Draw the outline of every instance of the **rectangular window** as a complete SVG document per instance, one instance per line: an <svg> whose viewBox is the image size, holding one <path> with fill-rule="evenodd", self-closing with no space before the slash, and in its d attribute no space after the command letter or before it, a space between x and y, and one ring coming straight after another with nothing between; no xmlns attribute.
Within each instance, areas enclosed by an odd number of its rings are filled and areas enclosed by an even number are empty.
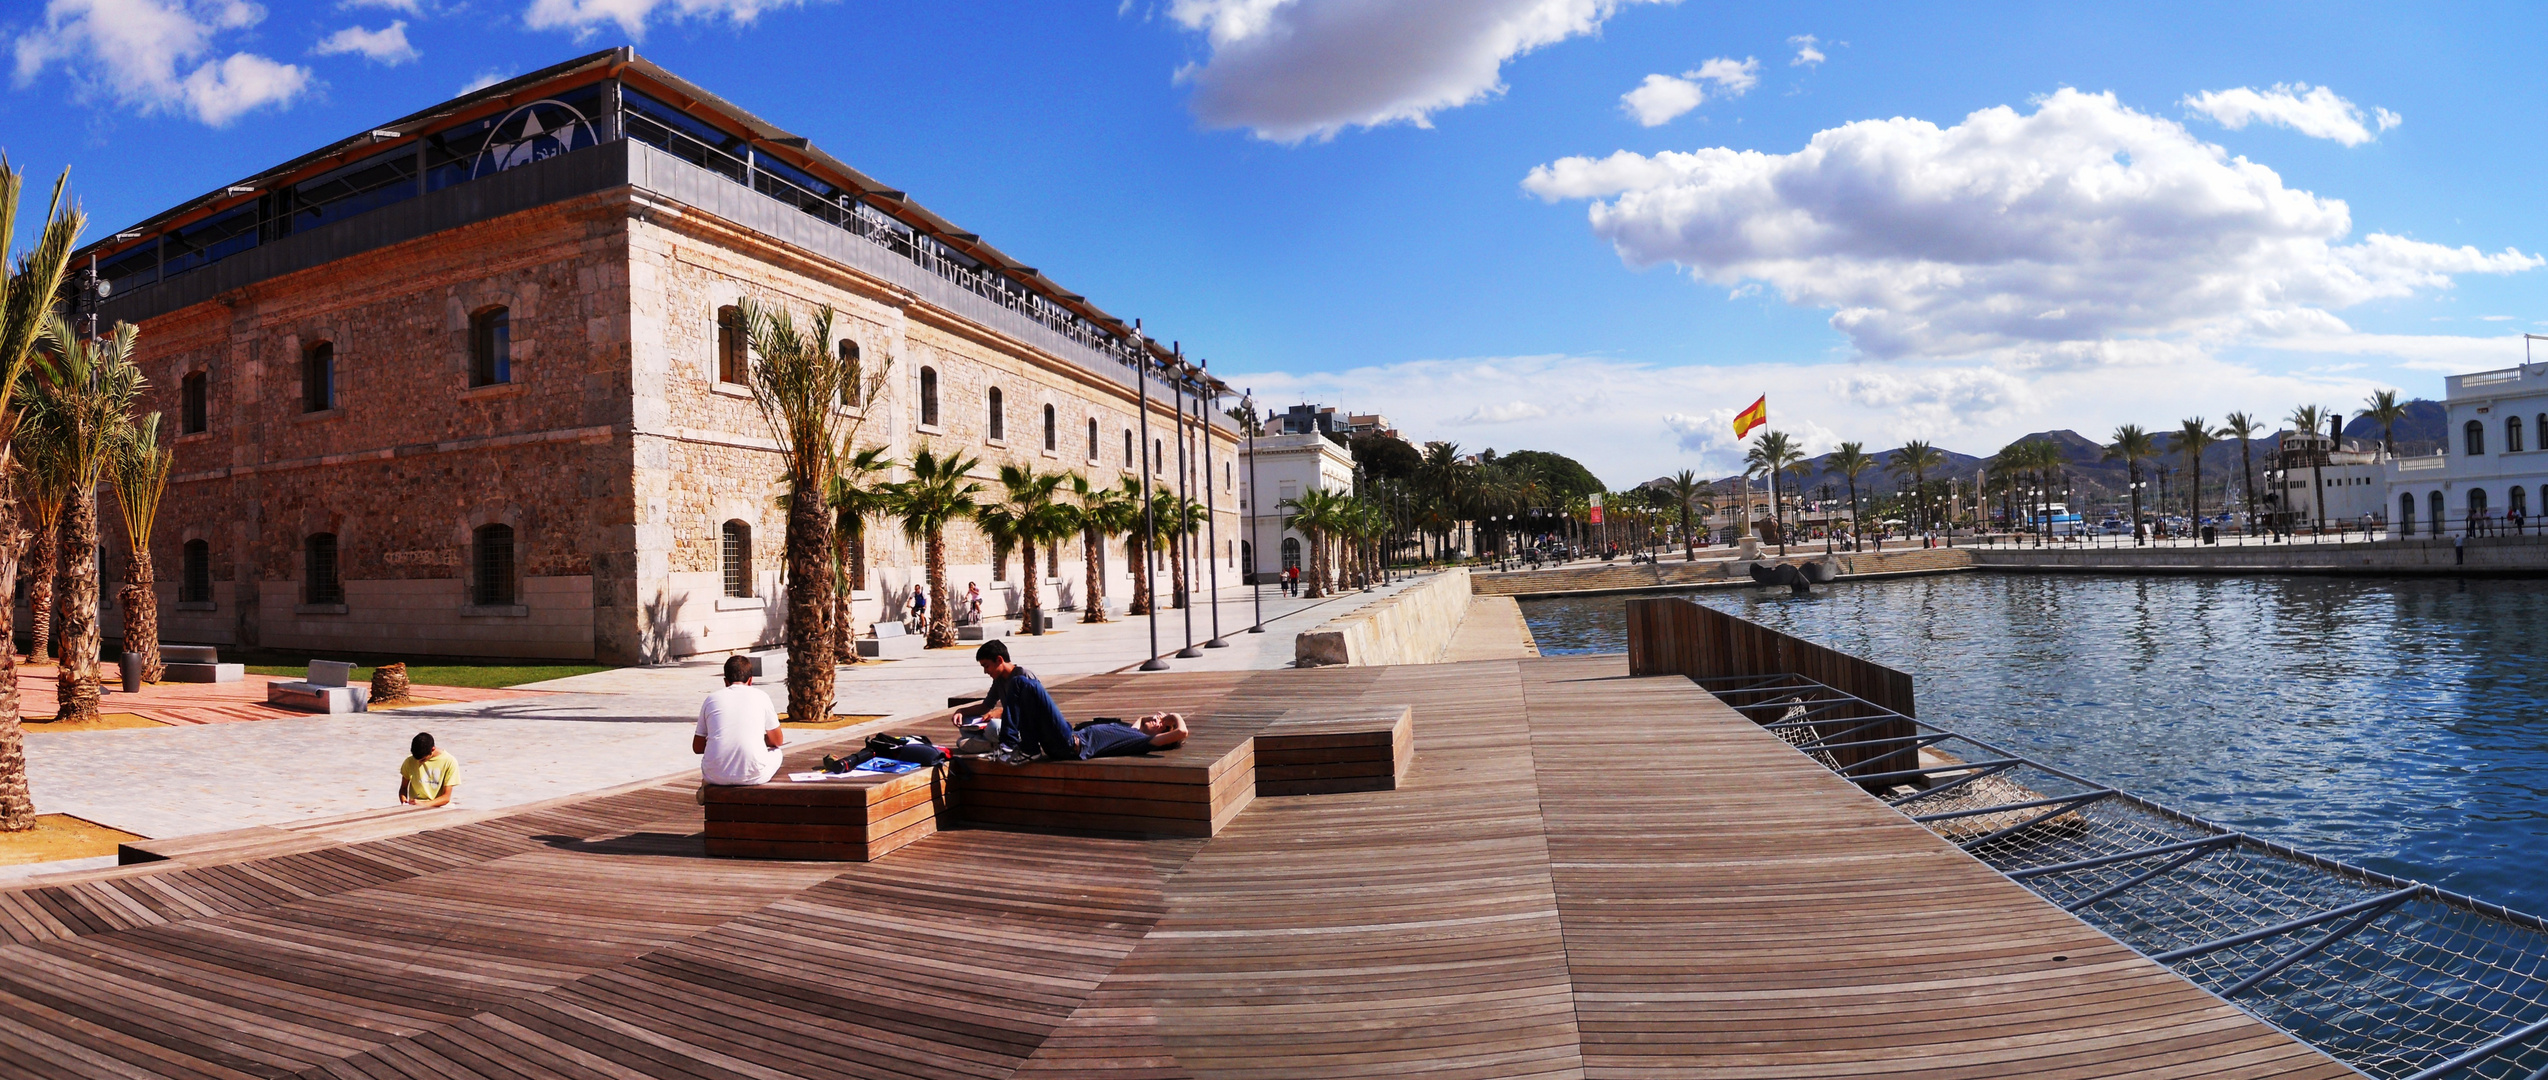
<svg viewBox="0 0 2548 1080"><path fill-rule="evenodd" d="M337 539L334 534L317 534L308 538L305 545L305 603L316 605L344 603L344 596L339 570Z"/></svg>
<svg viewBox="0 0 2548 1080"><path fill-rule="evenodd" d="M472 318L471 333L471 386L479 386L510 383L510 343L509 310L498 306L479 313Z"/></svg>
<svg viewBox="0 0 2548 1080"><path fill-rule="evenodd" d="M182 555L179 599L184 602L207 603L212 600L211 575L208 542L201 540L188 541L183 547Z"/></svg>
<svg viewBox="0 0 2548 1080"><path fill-rule="evenodd" d="M717 362L717 377L720 382L740 385L748 383L748 343L740 309L734 305L718 308L716 334Z"/></svg>
<svg viewBox="0 0 2548 1080"><path fill-rule="evenodd" d="M180 434L200 433L208 430L208 372L197 371L184 376L181 382Z"/></svg>
<svg viewBox="0 0 2548 1080"><path fill-rule="evenodd" d="M321 412L335 407L336 399L332 343L320 342L305 351L303 363L304 412Z"/></svg>

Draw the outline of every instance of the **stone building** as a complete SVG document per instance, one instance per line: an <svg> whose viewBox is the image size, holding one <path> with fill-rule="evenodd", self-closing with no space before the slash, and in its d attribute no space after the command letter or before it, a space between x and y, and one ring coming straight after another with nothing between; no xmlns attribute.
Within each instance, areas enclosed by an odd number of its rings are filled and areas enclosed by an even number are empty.
<svg viewBox="0 0 2548 1080"><path fill-rule="evenodd" d="M406 656L550 657L636 663L772 644L783 634L781 468L775 442L751 395L735 307L746 296L807 316L819 304L837 308L836 347L887 378L874 399L842 403L869 444L905 463L922 446L974 456L988 497L1005 462L1116 484L1150 462L1152 483L1214 504L1211 554L1234 576L1239 542L1235 428L1217 401L1191 396L1211 381L1093 304L810 144L619 48L487 87L191 199L81 253L113 288L99 316L141 324L148 404L169 418L179 462L155 542L166 640ZM867 585L853 606L858 625L902 615L919 562L893 521L870 523ZM969 524L949 532L952 589L979 581L992 616L1012 601ZM1086 595L1077 543L1034 570L1064 606ZM1107 545L1107 599L1120 609L1131 584L1119 536ZM1169 378L1190 389L1181 426Z"/></svg>

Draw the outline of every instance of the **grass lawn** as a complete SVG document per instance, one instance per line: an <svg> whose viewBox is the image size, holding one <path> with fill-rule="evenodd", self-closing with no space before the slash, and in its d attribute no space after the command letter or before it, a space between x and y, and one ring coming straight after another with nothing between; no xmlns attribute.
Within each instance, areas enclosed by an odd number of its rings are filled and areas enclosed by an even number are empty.
<svg viewBox="0 0 2548 1080"><path fill-rule="evenodd" d="M410 684L484 688L499 688L613 669L611 665L546 661L491 660L483 661L444 661L408 664ZM248 672L265 675L297 677L307 674L306 659L363 660L354 656L320 656L292 659L259 651L248 651L238 657ZM373 669L369 665L356 667L349 675L349 683L368 683ZM234 650L223 649L222 660L230 661Z"/></svg>

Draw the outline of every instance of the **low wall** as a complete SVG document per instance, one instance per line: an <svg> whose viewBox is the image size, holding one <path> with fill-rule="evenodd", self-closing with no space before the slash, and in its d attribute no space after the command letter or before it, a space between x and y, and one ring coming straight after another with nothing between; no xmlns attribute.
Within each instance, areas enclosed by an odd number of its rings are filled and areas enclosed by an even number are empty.
<svg viewBox="0 0 2548 1080"><path fill-rule="evenodd" d="M1442 656L1469 610L1471 577L1466 567L1443 571L1393 596L1300 633L1296 641L1296 666L1371 666L1436 663Z"/></svg>
<svg viewBox="0 0 2548 1080"><path fill-rule="evenodd" d="M2322 544L2305 543L2241 546L2142 548L2121 547L1972 549L1976 567L1995 571L2066 573L2204 574L2290 573L2387 576L2495 574L2508 575L2548 575L2548 536L2468 537L2463 548L2447 537Z"/></svg>
<svg viewBox="0 0 2548 1080"><path fill-rule="evenodd" d="M1651 592L1754 584L1744 561L1720 558L1689 562L1668 556L1654 563L1598 563L1538 570L1478 573L1471 581L1475 594L1525 597L1564 594ZM1884 552L1840 553L1828 557L1838 562L1843 578L1969 569L1974 563L1969 548L1911 548ZM1767 554L1762 561L1800 563L1827 558L1820 551L1799 546L1786 558Z"/></svg>

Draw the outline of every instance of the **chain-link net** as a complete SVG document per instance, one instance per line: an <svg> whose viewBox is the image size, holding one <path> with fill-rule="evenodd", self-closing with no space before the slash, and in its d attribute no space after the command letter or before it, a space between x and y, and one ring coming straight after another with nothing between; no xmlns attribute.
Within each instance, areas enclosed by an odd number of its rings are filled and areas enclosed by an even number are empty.
<svg viewBox="0 0 2548 1080"><path fill-rule="evenodd" d="M2437 1080L2446 1076L2548 1080L2548 925L2534 917L2262 841L1929 724L1887 713L1896 731L1915 727L1919 737L1894 736L1883 762L1847 765L1828 746L1867 746L1871 705L1801 679L1708 680L1709 689L1826 767L1852 778L1878 777L1861 785L1992 867L2191 980L2375 1078Z"/></svg>

